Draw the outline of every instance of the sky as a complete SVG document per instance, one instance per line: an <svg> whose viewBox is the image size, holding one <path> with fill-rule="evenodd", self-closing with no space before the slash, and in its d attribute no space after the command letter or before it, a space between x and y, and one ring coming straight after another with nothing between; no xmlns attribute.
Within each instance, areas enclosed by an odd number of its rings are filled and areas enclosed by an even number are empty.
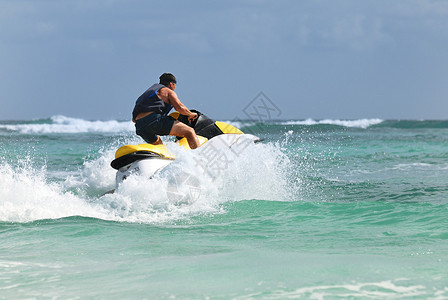
<svg viewBox="0 0 448 300"><path fill-rule="evenodd" d="M136 99L165 72L174 73L178 82L176 91L180 99L188 108L197 109L215 119L244 118L244 110L261 93L278 108L277 119L353 119L370 118L393 119L448 119L448 1L424 0L224 0L172 1L138 0L0 0L0 120L30 120L60 115L91 120L129 120Z"/></svg>

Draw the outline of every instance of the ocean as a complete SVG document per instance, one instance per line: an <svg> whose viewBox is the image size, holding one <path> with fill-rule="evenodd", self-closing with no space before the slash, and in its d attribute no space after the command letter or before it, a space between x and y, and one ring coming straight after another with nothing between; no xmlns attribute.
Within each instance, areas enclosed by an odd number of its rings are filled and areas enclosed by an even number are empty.
<svg viewBox="0 0 448 300"><path fill-rule="evenodd" d="M110 165L116 151L121 145L142 143L130 121L93 121L60 116L45 119L26 121L0 121L0 299L353 299L448 299L448 121L362 119L358 120L273 120L268 122L230 121L233 125L264 140L259 143L247 145L231 157L217 156L219 164L201 164L194 151L181 151L171 138L164 142L178 156L176 172L193 176L196 184L193 197L189 186L178 176L175 181L160 177L150 179L132 175L119 186L115 186L115 171Z"/></svg>

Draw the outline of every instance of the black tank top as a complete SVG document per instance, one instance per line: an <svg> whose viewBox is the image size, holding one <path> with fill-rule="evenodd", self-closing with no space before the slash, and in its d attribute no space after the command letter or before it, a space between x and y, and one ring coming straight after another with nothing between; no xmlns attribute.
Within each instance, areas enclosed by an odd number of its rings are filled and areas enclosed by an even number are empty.
<svg viewBox="0 0 448 300"><path fill-rule="evenodd" d="M134 121L138 114L146 112L153 112L158 113L166 116L173 107L172 105L166 103L161 99L157 95L158 90L166 86L159 84L154 84L143 93L137 100L132 114L133 119Z"/></svg>

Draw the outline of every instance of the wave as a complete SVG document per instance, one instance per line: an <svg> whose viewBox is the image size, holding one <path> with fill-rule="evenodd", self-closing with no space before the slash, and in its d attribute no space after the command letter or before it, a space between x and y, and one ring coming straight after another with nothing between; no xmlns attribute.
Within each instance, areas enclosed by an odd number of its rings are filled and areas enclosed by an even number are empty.
<svg viewBox="0 0 448 300"><path fill-rule="evenodd" d="M256 122L249 120L226 121L229 123L239 128L248 128L251 130L257 130L257 128L264 131L272 127L273 131L277 126L287 126L292 128L293 130L296 126L304 128L315 128L321 130L340 127L343 128L359 128L363 129L378 128L412 129L441 129L448 128L448 120L386 120L378 118L368 118L352 120L334 119L326 119L318 120L309 118L304 120L280 120L261 122Z"/></svg>
<svg viewBox="0 0 448 300"><path fill-rule="evenodd" d="M103 121L91 121L78 118L75 118L59 115L50 118L30 121L4 121L0 122L0 131L3 130L15 132L22 134L51 134L66 133L70 134L83 133L111 133L134 132L135 128L131 121L119 121L115 120ZM293 125L309 126L318 125L333 125L347 127L367 128L374 125L380 124L384 120L378 119L342 120L333 120L329 119L323 120L318 120L309 119L305 120L296 120L286 121L282 120L273 122L263 123L264 127L272 125L276 126ZM248 120L240 120L236 121L224 121L238 128L247 128L252 126L255 122Z"/></svg>
<svg viewBox="0 0 448 300"><path fill-rule="evenodd" d="M409 129L414 129L435 128L433 129L442 128L448 128L448 120L387 120L379 124L375 125L375 127L386 127L390 128Z"/></svg>
<svg viewBox="0 0 448 300"><path fill-rule="evenodd" d="M382 123L385 120L375 118L374 119L370 119L348 120L337 120L339 119L334 120L330 119L318 120L308 119L301 121L292 121L282 122L281 125L334 125L346 127L368 128L368 127Z"/></svg>
<svg viewBox="0 0 448 300"><path fill-rule="evenodd" d="M333 298L371 298L375 299L384 298L396 298L398 294L400 298L409 298L430 296L441 296L446 294L446 289L436 291L432 291L424 285L418 284L412 284L410 280L405 278L401 278L393 280L386 280L378 282L365 282L367 283L353 281L353 282L346 284L325 285L304 287L289 291L279 289L271 292L255 293L251 293L248 298L257 298L261 295L276 299L305 298L311 299L318 298L316 299Z"/></svg>
<svg viewBox="0 0 448 300"><path fill-rule="evenodd" d="M357 128L364 129L381 124L385 120L376 118L374 119L369 119L347 120L333 119L315 120L310 118L303 120L273 120L262 122L256 122L252 120L239 120L223 121L240 129L246 133L250 133L257 135L265 133L274 133L282 132L286 129L293 130L308 130L308 129L320 131L333 130L341 128Z"/></svg>
<svg viewBox="0 0 448 300"><path fill-rule="evenodd" d="M59 115L60 116L54 116L48 119L45 119L28 122L20 122L16 121L0 124L0 129L4 129L8 131L18 132L24 134L40 134L63 133L113 133L135 131L132 121L118 121L114 120L106 121L90 121L82 119L63 116Z"/></svg>
<svg viewBox="0 0 448 300"><path fill-rule="evenodd" d="M83 133L113 133L134 132L135 128L131 121L120 121L116 120L102 121L93 121L59 115L50 118L30 121L0 121L0 131L8 131L17 132L21 134ZM286 126L316 127L321 128L323 126L367 129L368 128L388 128L409 129L432 128L448 128L448 120L386 120L378 118L367 118L351 120L337 119L326 119L318 120L309 118L304 120L267 120L264 122L256 122L252 120L227 120L226 122L238 128L243 129L256 130L261 124L264 130L269 127Z"/></svg>

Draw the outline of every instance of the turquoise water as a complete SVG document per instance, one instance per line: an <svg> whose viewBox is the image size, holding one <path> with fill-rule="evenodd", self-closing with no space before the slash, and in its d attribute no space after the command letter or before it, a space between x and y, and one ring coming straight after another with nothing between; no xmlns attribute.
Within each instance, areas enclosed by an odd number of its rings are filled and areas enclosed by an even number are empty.
<svg viewBox="0 0 448 300"><path fill-rule="evenodd" d="M259 124L241 121L234 125L265 139L262 143L248 146L212 176L198 164L191 152L179 151L170 139L165 141L179 158L178 170L193 174L201 184L194 198L178 203L168 196L166 178L129 178L112 194L102 194L115 188L115 171L109 165L117 148L122 145L142 143L134 134L131 122L95 122L58 116L45 120L0 122L0 216L0 298L55 299L89 298L110 299L283 299L287 298L312 299L387 299L448 299L448 150L448 121L323 120L281 121Z"/></svg>

